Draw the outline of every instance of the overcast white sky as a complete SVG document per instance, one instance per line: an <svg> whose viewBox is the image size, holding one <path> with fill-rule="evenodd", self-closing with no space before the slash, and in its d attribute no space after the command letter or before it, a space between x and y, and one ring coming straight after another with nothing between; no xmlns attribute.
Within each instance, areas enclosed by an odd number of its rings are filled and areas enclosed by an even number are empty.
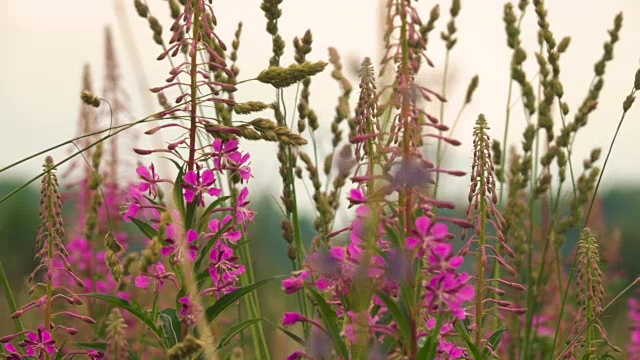
<svg viewBox="0 0 640 360"><path fill-rule="evenodd" d="M118 19L116 8L119 0L0 0L0 67L2 74L0 85L0 167L44 148L69 139L74 135L79 106L80 73L84 62L91 62L98 93L101 89L104 26L110 25L114 28L123 77L132 101L131 108L137 119L145 115L145 102L139 90L141 78L148 78L151 86L162 85L168 70L168 63L154 61L160 48L152 42L147 23L136 15L132 0L121 1L126 17ZM607 147L621 113L621 102L631 88L640 57L640 0L566 0L548 2L551 27L557 38L572 35L571 45L562 62L566 98L574 111L585 95L593 73L593 63L601 56L602 46L615 14L623 10L625 21L613 61L609 66L599 109L591 118L587 131L577 136L575 164L579 164L593 146ZM458 168L469 167L471 127L478 113L487 115L493 133L501 138L507 89L510 52L506 45L502 19L503 1L477 1L465 0L457 23L459 41L452 54L454 81L449 94L451 101L445 118L449 124L458 109L469 79L475 74L480 74L480 86L458 129L457 136L465 145L449 153L456 159L452 165ZM311 60L327 60L327 47L336 46L347 64L358 63L366 56L377 58L379 51L379 0L284 0L280 26L288 47L283 63L292 62L291 39L310 28L314 35L314 50L310 56ZM270 39L264 30L265 20L257 0L215 0L219 26L218 33L229 45L238 20L243 20L244 24L239 60L241 79L252 77L268 65ZM639 102L626 119L603 183L607 186L638 181L640 174L640 153L637 145L640 132ZM312 105L327 128L333 117L338 88L326 72L312 84ZM264 186L269 178L277 179L277 169L273 146L251 146L256 180L253 186ZM240 100L256 100L271 101L272 90L266 86L249 83L237 93ZM428 49L437 68L423 73L427 82L434 83L432 79L442 65L443 45L435 33ZM42 157L0 176L32 176L40 169ZM532 10L523 28L532 47L537 29ZM166 20L168 12L165 1L149 0L153 13ZM517 110L510 138L519 142L524 121ZM144 63L144 74L135 71L132 48L127 46L127 35ZM421 0L420 4L425 22L433 1ZM440 30L448 19L449 2L443 2ZM529 75L535 73L531 56ZM132 32L122 31L127 24L131 26ZM59 159L65 151L52 153ZM289 103L293 105L293 93Z"/></svg>

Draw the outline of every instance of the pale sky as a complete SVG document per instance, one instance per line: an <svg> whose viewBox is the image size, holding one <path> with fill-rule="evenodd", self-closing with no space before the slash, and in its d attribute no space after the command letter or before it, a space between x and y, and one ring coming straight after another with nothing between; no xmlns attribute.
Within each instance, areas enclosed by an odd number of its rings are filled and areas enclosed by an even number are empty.
<svg viewBox="0 0 640 360"><path fill-rule="evenodd" d="M169 69L168 63L155 61L161 49L152 41L146 20L137 17L131 0L122 1L126 18L117 18L116 4L121 0L0 0L0 32L2 80L0 84L0 167L45 148L71 138L74 134L78 114L81 68L88 61L92 66L95 87L99 96L102 88L103 32L106 25L113 27L124 81L131 98L131 109L136 119L146 115L145 104L150 101L141 96L139 79L149 78L149 86L162 85ZM634 74L640 63L640 0L566 0L548 2L551 27L557 40L566 35L572 36L571 46L561 61L565 95L573 112L585 96L593 74L593 63L602 55L602 45L616 13L623 10L625 18L620 41L616 46L614 60L608 65L605 85L597 112L591 116L587 129L580 132L576 142L574 162L578 168L593 146L608 147L620 115L622 102L631 88ZM459 39L451 58L455 74L450 90L445 122L450 124L458 110L469 80L475 74L480 74L480 84L472 105L468 107L456 134L465 144L449 154L456 159L450 165L466 171L470 161L471 127L478 113L485 113L495 137L502 138L510 56L504 33L502 1L463 0L461 13L457 21ZM291 39L310 28L315 36L310 60L327 60L327 47L334 46L339 50L347 67L367 56L378 58L380 42L378 0L284 0L280 29L288 45L283 64L293 63ZM218 22L218 33L230 45L237 22L242 19L244 26L239 54L240 79L251 78L268 65L270 39L264 30L265 20L258 0L215 0ZM640 157L637 145L640 132L640 102L628 115L602 184L608 186L636 182L640 175ZM333 117L339 87L326 72L313 80L311 104L327 129ZM277 179L275 147L271 145L252 145L248 148L252 153L256 187L272 184L264 179ZM437 90L439 75L443 60L443 46L437 33L433 33L428 51L437 68L424 71L422 77ZM237 93L238 99L272 101L273 90L263 84L247 83ZM43 156L1 176L34 176L40 169ZM537 29L532 7L522 30L531 50ZM519 143L524 125L520 110L516 107L510 139ZM153 13L168 20L168 8L165 1L149 1ZM443 2L438 32L449 19L449 2ZM433 1L421 0L423 21L427 20ZM139 55L144 65L144 75L138 72L132 59ZM536 72L534 59L531 55L527 61L529 77ZM127 37L135 42L136 56L127 45ZM451 182L466 189L466 177L460 182ZM54 157L61 158L67 151L55 151ZM271 187L273 195L278 196L279 188ZM133 32L122 31L128 23ZM293 107L294 93L287 102ZM352 105L358 97L354 90ZM164 25L166 39L169 25ZM350 77L357 89L357 79Z"/></svg>

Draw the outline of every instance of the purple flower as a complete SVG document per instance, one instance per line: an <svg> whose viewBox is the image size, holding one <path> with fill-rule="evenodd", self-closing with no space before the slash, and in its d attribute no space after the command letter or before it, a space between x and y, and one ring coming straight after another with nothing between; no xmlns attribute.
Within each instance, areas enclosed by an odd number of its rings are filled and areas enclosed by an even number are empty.
<svg viewBox="0 0 640 360"><path fill-rule="evenodd" d="M17 350L12 344L8 343L6 343L5 345L4 343L5 350L9 353L6 359L9 360L18 360L22 359L22 355L19 354Z"/></svg>
<svg viewBox="0 0 640 360"><path fill-rule="evenodd" d="M439 242L444 240L448 234L448 229L446 225L441 223L436 224L432 224L431 219L426 216L416 218L414 235L407 237L406 244L408 250L418 249L417 254L418 257L422 257L426 253L426 249L434 242Z"/></svg>
<svg viewBox="0 0 640 360"><path fill-rule="evenodd" d="M211 232L205 235L205 238L214 237L222 228L223 230L232 219L231 215L227 215L221 220L217 219L213 219L208 223L208 227ZM221 238L227 241L232 244L235 244L241 238L242 234L240 231L233 231L232 227L230 226L221 234Z"/></svg>
<svg viewBox="0 0 640 360"><path fill-rule="evenodd" d="M195 230L189 229L186 234L186 239L188 244L188 255L190 260L193 261L196 257L199 247L192 244L198 239L199 235ZM181 247L175 240L168 238L170 239L165 239L168 245L162 248L162 256L168 256L174 253L178 257L181 252Z"/></svg>
<svg viewBox="0 0 640 360"><path fill-rule="evenodd" d="M149 196L156 198L157 196L158 188L157 184L161 181L159 175L155 173L155 169L152 163L148 168L144 166L139 166L136 170L136 172L143 181L137 185L137 189L142 192L148 192Z"/></svg>
<svg viewBox="0 0 640 360"><path fill-rule="evenodd" d="M469 278L467 273L458 274L451 272L441 272L440 274L433 276L426 287L427 291L426 300L430 309L434 306L445 305L443 311L451 311L457 318L463 320L466 316L462 304L466 301L473 299L475 295L474 287L468 284Z"/></svg>
<svg viewBox="0 0 640 360"><path fill-rule="evenodd" d="M39 328L38 333L30 332L27 334L27 338L20 342L20 346L26 347L25 348L27 356L36 357L40 359L45 359L47 354L52 354L57 351L53 345L57 342L52 339L51 335L49 332Z"/></svg>
<svg viewBox="0 0 640 360"><path fill-rule="evenodd" d="M200 174L190 170L183 176L184 184L183 183L184 192L184 196L187 202L192 203L198 196L198 205L203 206L205 205L204 199L201 195L205 192L211 196L218 196L222 193L221 189L212 186L215 182L216 178L212 170L206 169Z"/></svg>
<svg viewBox="0 0 640 360"><path fill-rule="evenodd" d="M166 272L164 265L159 262L156 264L151 265L149 271L148 275L140 275L136 277L135 282L136 287L146 289L153 284L156 292L164 285L164 281L167 280L171 281L175 284L176 288L179 288L177 281L173 273Z"/></svg>
<svg viewBox="0 0 640 360"><path fill-rule="evenodd" d="M309 277L309 271L302 271L298 273L298 274L286 279L282 281L282 290L287 294L291 294L296 292L303 288L305 280Z"/></svg>
<svg viewBox="0 0 640 360"><path fill-rule="evenodd" d="M96 360L103 359L104 357L104 353L96 350L88 350L86 354L89 358L91 360Z"/></svg>
<svg viewBox="0 0 640 360"><path fill-rule="evenodd" d="M179 314L179 318L182 322L188 326L192 326L196 324L197 320L196 317L196 313L202 310L194 304L190 297L186 296L179 299L179 301L182 305Z"/></svg>
<svg viewBox="0 0 640 360"><path fill-rule="evenodd" d="M130 222L132 218L136 217L141 208L142 195L139 190L136 186L131 186L129 192L129 196L131 200L127 203L127 209L123 216L125 222Z"/></svg>
<svg viewBox="0 0 640 360"><path fill-rule="evenodd" d="M229 293L235 289L235 285L239 280L239 276L245 272L245 266L237 263L238 257L233 253L233 249L222 242L216 242L213 249L210 254L209 273L213 281L213 287L204 291L204 293L215 293L217 297L223 294Z"/></svg>
<svg viewBox="0 0 640 360"><path fill-rule="evenodd" d="M247 154L243 154L238 151L238 140L229 140L227 141L219 139L215 139L212 145L214 151L213 154L215 168L220 171L227 170L237 171L243 181L248 181L251 176L251 170L247 163L251 155Z"/></svg>
<svg viewBox="0 0 640 360"><path fill-rule="evenodd" d="M298 322L306 321L308 319L299 313L295 312L285 312L281 321L283 325L283 326L287 326L292 325Z"/></svg>
<svg viewBox="0 0 640 360"><path fill-rule="evenodd" d="M235 206L236 217L239 224L243 224L248 221L250 222L253 221L255 213L248 207L249 203L246 199L249 193L248 188L244 187L240 192L238 196L236 201Z"/></svg>
<svg viewBox="0 0 640 360"><path fill-rule="evenodd" d="M360 189L352 189L351 188L349 198L348 196L349 201L353 204L360 204L368 202L366 198Z"/></svg>

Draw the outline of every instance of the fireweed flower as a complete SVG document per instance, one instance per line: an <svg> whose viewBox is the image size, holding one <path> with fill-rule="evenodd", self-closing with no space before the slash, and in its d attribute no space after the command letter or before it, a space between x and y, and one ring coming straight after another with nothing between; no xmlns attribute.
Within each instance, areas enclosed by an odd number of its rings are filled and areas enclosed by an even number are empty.
<svg viewBox="0 0 640 360"><path fill-rule="evenodd" d="M179 317L180 321L188 326L194 326L197 321L197 316L199 316L202 309L198 307L197 303L194 303L190 297L186 296L179 299L181 306L179 313Z"/></svg>
<svg viewBox="0 0 640 360"><path fill-rule="evenodd" d="M197 197L199 206L204 206L205 204L202 194L206 193L212 196L218 196L222 193L221 189L214 187L213 185L216 179L214 172L209 169L205 169L202 173L191 170L187 171L183 178L184 182L183 187L185 200L190 203Z"/></svg>
<svg viewBox="0 0 640 360"><path fill-rule="evenodd" d="M214 294L218 298L222 295L231 292L236 288L235 284L239 281L239 277L246 271L244 265L238 263L239 258L234 253L233 249L222 242L219 241L215 243L210 255L209 273L213 281L213 286L203 291L206 294Z"/></svg>
<svg viewBox="0 0 640 360"><path fill-rule="evenodd" d="M177 259L180 256L182 247L180 245L174 238L170 237L170 233L168 230L166 235L170 238L165 239L165 242L169 245L163 246L161 252L164 257L172 255ZM195 230L189 229L186 234L185 238L187 242L188 258L192 261L196 258L199 247L193 243L199 238L199 235ZM167 229L172 228L170 225Z"/></svg>
<svg viewBox="0 0 640 360"><path fill-rule="evenodd" d="M33 332L29 332L26 339L25 339L19 343L20 346L25 347L25 351L27 355L32 357L36 357L40 359L45 359L46 354L52 354L56 352L54 345L56 341L52 339L51 335L49 332L39 328L37 333Z"/></svg>
<svg viewBox="0 0 640 360"><path fill-rule="evenodd" d="M238 223L243 224L253 221L255 214L253 210L248 207L249 203L247 199L249 193L248 188L244 187L240 192L235 202L234 209Z"/></svg>
<svg viewBox="0 0 640 360"><path fill-rule="evenodd" d="M473 286L468 283L470 278L467 273L460 274L448 272L443 273L433 276L425 287L426 291L425 305L430 309L439 309L452 312L458 319L462 320L466 318L466 314L463 306L464 302L474 299L475 290ZM444 305L444 309L440 308Z"/></svg>
<svg viewBox="0 0 640 360"><path fill-rule="evenodd" d="M141 192L148 192L148 195L155 199L158 193L158 183L162 182L158 174L155 173L155 169L153 163L149 167L141 166L137 167L136 171L137 175L144 181L137 185L137 189Z"/></svg>
<svg viewBox="0 0 640 360"><path fill-rule="evenodd" d="M139 288L146 289L150 286L154 286L154 291L157 292L163 287L166 280L173 282L177 289L179 286L176 278L174 273L166 272L165 268L163 264L159 262L159 263L151 265L149 269L149 273L147 274L140 275L135 278L135 285Z"/></svg>
<svg viewBox="0 0 640 360"><path fill-rule="evenodd" d="M243 181L248 181L251 176L251 168L247 165L251 155L247 153L243 154L239 151L238 142L237 140L229 140L215 139L212 144L213 150L212 156L213 158L215 168L220 171L227 170L238 173Z"/></svg>
<svg viewBox="0 0 640 360"><path fill-rule="evenodd" d="M304 316L299 313L295 312L285 312L281 321L281 322L283 326L289 326L295 324L299 322L302 322L308 320Z"/></svg>
<svg viewBox="0 0 640 360"><path fill-rule="evenodd" d="M6 343L5 345L4 343L5 351L9 353L8 354L6 358L8 360L18 360L22 359L22 357L18 351L12 344L8 343Z"/></svg>
<svg viewBox="0 0 640 360"><path fill-rule="evenodd" d="M227 241L229 245L234 244L241 238L242 234L240 231L235 231L231 223L232 219L231 215L226 215L222 220L216 219L212 219L208 224L208 228L211 232L204 235L205 239L213 237L220 231L223 229L225 229L223 233L221 234L220 239Z"/></svg>
<svg viewBox="0 0 640 360"><path fill-rule="evenodd" d="M414 235L407 238L406 243L406 247L410 250L417 249L418 256L421 257L425 254L428 248L435 242L441 241L445 239L448 233L447 225L441 223L433 224L431 219L425 216L421 216L415 220L415 228Z"/></svg>

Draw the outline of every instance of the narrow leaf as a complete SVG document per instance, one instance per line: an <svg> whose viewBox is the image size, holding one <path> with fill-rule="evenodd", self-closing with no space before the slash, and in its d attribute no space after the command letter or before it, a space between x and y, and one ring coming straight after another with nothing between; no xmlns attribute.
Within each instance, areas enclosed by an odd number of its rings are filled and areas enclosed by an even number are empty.
<svg viewBox="0 0 640 360"><path fill-rule="evenodd" d="M147 237L151 239L157 235L157 231L152 227L148 224L136 218L131 217L131 220L134 225Z"/></svg>
<svg viewBox="0 0 640 360"><path fill-rule="evenodd" d="M464 328L462 324L460 322L456 322L455 327L457 331L460 335L466 346L468 350L472 355L474 359L482 359L481 354L479 350L475 345L470 337L468 332L466 328Z"/></svg>
<svg viewBox="0 0 640 360"><path fill-rule="evenodd" d="M347 360L349 357L347 348L340 334L340 329L338 325L337 318L334 310L330 308L330 307L322 295L310 287L307 289L315 301L323 320L325 326L334 343L337 352L340 357Z"/></svg>
<svg viewBox="0 0 640 360"><path fill-rule="evenodd" d="M108 295L93 293L87 294L78 294L81 296L98 299L104 301L127 311L133 315L144 323L160 338L162 337L161 331L147 315L143 309L139 306L132 305L129 301L118 297Z"/></svg>
<svg viewBox="0 0 640 360"><path fill-rule="evenodd" d="M276 276L268 278L256 282L252 284L237 289L229 293L224 295L213 304L213 305L206 309L205 313L207 321L210 323L223 311L229 306L233 304L245 295L262 286L273 280L283 276Z"/></svg>
<svg viewBox="0 0 640 360"><path fill-rule="evenodd" d="M220 342L217 347L217 350L227 345L232 339L236 335L244 330L244 329L261 320L262 319L250 319L246 320L234 325L227 329L226 333L222 337Z"/></svg>
<svg viewBox="0 0 640 360"><path fill-rule="evenodd" d="M17 310L17 306L7 277L2 263L0 260L0 281L2 281L5 297L7 301L11 313L15 313ZM21 332L25 329L20 319L14 319L14 321L17 332Z"/></svg>

